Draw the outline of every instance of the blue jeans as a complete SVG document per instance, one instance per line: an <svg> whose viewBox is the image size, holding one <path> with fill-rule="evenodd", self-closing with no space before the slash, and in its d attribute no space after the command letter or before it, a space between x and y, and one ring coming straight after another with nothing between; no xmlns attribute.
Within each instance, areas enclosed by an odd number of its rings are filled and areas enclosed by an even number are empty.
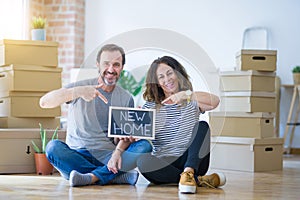
<svg viewBox="0 0 300 200"><path fill-rule="evenodd" d="M105 159L101 161L97 159L87 150L82 149L78 150L71 149L67 144L59 140L51 140L47 145L46 150L46 154L48 159L53 166L60 172L62 176L68 180L71 171L75 170L81 173L92 173L100 180L96 183L102 185L106 184L117 176L125 172L133 169L137 166L136 163L138 157L144 153L152 152L152 147L150 143L146 140L140 140L130 144L130 146L123 152L122 157L122 165L119 173L115 174L109 171L106 165L110 158L113 152L108 150L99 152L105 155Z"/></svg>

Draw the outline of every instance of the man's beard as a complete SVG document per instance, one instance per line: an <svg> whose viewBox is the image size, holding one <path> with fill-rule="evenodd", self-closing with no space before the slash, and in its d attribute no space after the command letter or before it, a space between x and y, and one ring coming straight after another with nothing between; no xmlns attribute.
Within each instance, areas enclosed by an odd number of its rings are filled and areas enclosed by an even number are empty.
<svg viewBox="0 0 300 200"><path fill-rule="evenodd" d="M113 73L105 71L101 77L103 81L107 86L111 86L116 85L117 81L118 81L119 77L116 77L113 81L109 81L105 78L106 74L111 74L115 76L119 75L115 72L111 72Z"/></svg>

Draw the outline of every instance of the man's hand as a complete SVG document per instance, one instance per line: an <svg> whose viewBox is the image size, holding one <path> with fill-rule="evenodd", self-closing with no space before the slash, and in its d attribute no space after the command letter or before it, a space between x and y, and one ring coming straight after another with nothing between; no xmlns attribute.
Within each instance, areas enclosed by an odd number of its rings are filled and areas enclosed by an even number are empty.
<svg viewBox="0 0 300 200"><path fill-rule="evenodd" d="M108 101L97 89L102 87L104 85L102 84L98 84L100 85L90 86L80 86L76 87L74 91L75 93L74 95L82 98L86 101L89 102L91 101L98 96L103 102L107 104L108 102Z"/></svg>
<svg viewBox="0 0 300 200"><path fill-rule="evenodd" d="M114 173L115 174L119 172L117 171L121 168L122 160L121 156L122 152L118 150L115 150L112 155L109 161L108 162L107 166L108 170Z"/></svg>

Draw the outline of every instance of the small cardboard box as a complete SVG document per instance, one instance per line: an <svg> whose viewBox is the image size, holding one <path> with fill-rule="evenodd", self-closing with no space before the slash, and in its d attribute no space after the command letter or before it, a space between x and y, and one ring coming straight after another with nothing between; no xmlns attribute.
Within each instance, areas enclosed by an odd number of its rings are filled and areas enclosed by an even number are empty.
<svg viewBox="0 0 300 200"><path fill-rule="evenodd" d="M275 79L276 73L272 72L261 72L250 70L246 71L234 71L220 72L220 90L225 92L234 91L255 91L274 92L275 90Z"/></svg>
<svg viewBox="0 0 300 200"><path fill-rule="evenodd" d="M269 138L274 137L274 124L273 120L275 116L275 113L262 113L254 112L256 113L234 112L209 112L209 122L211 130L211 136L223 136L240 137L263 138Z"/></svg>
<svg viewBox="0 0 300 200"><path fill-rule="evenodd" d="M37 145L41 145L40 138L40 129L27 129L21 128L23 129L0 129L0 155L1 159L0 166L0 174L17 173L35 173L34 151L31 144L31 140L35 141ZM66 135L66 130L58 130L58 138L63 141L65 141ZM50 139L52 135L54 130L47 130L48 138ZM44 126L45 130L47 128Z"/></svg>
<svg viewBox="0 0 300 200"><path fill-rule="evenodd" d="M59 107L48 109L44 109L39 106L39 101L41 96L45 94L46 93L32 92L7 92L3 93L0 93L0 117L52 117L56 117L61 116L61 108Z"/></svg>
<svg viewBox="0 0 300 200"><path fill-rule="evenodd" d="M34 118L36 117L23 118L25 117L20 118L12 117L0 117L0 128L39 128L39 123L40 123L45 127L52 129L55 129L56 127L60 127L60 118L56 118L52 117L50 118L46 117Z"/></svg>
<svg viewBox="0 0 300 200"><path fill-rule="evenodd" d="M8 66L0 67L0 91L24 91L43 92L47 92L61 87L61 74L62 68L52 68L40 66L36 66L14 65L10 65Z"/></svg>
<svg viewBox="0 0 300 200"><path fill-rule="evenodd" d="M237 69L240 70L248 70L267 71L272 71L270 72L276 71L277 54L277 50L257 50L243 49L236 54L236 61Z"/></svg>
<svg viewBox="0 0 300 200"><path fill-rule="evenodd" d="M9 40L5 39L0 41L0 66L13 64L30 65L35 65L53 67L57 67L58 63L58 42L43 41L21 40Z"/></svg>
<svg viewBox="0 0 300 200"><path fill-rule="evenodd" d="M236 112L272 112L270 113L276 112L276 94L272 92L224 92L222 93L221 94L221 100L220 109L221 111Z"/></svg>
<svg viewBox="0 0 300 200"><path fill-rule="evenodd" d="M283 162L283 138L270 138L260 139L252 138L230 137L211 137L211 167L219 169L244 171L253 172L269 171L282 170Z"/></svg>

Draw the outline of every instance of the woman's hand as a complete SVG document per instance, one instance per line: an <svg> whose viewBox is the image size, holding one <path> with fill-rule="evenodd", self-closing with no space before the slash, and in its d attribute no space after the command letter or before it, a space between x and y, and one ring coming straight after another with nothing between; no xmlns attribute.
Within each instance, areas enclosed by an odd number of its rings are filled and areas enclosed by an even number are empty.
<svg viewBox="0 0 300 200"><path fill-rule="evenodd" d="M107 166L108 170L114 173L115 174L119 172L117 171L121 168L122 160L121 156L122 154L121 150L118 149L114 151L109 161L108 162Z"/></svg>
<svg viewBox="0 0 300 200"><path fill-rule="evenodd" d="M188 96L187 96L185 91L182 91L178 92L174 94L173 94L167 98L162 101L161 103L164 104L181 104L186 100L188 99Z"/></svg>
<svg viewBox="0 0 300 200"><path fill-rule="evenodd" d="M119 138L115 137L114 140L114 144L117 145L119 141L121 141L128 144L127 145L127 146L131 145L129 144L135 142L139 140L139 138L134 138L133 136L129 136L127 137L121 137Z"/></svg>
<svg viewBox="0 0 300 200"><path fill-rule="evenodd" d="M162 101L162 104L180 104L189 99L190 100L197 101L198 107L200 108L201 112L209 111L216 108L219 104L220 100L219 97L213 94L206 92L196 91L192 92L192 95L188 95L187 96L186 91L181 91L179 92L174 94Z"/></svg>
<svg viewBox="0 0 300 200"><path fill-rule="evenodd" d="M139 140L138 138L134 138L133 136L130 136L121 138L118 139L125 141L123 142L127 142L131 143L135 142Z"/></svg>

